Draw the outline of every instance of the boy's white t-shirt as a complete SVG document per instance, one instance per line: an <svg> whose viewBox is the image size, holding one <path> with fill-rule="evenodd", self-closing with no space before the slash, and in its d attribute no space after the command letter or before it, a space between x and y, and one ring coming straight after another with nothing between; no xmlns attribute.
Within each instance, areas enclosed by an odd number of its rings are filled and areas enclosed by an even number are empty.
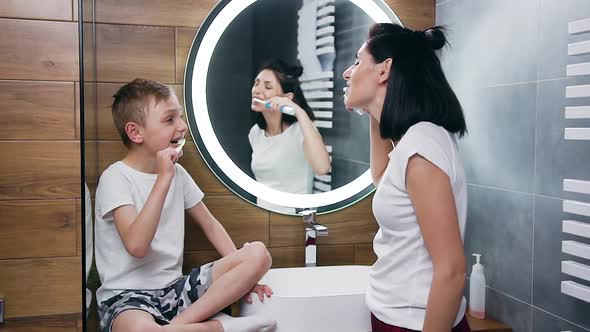
<svg viewBox="0 0 590 332"><path fill-rule="evenodd" d="M201 201L204 195L185 169L179 164L175 165L176 171L165 200L159 224L150 249L144 258L135 258L128 253L117 231L113 218L113 210L124 205L133 205L139 213L143 207L155 183L157 175L140 172L130 167L120 160L107 168L101 175L97 189L95 204L95 251L97 269L102 285L97 291L98 304L126 290L141 290L160 289L169 285L182 275L182 267L184 244L184 229L185 225L184 210L193 207Z"/></svg>
<svg viewBox="0 0 590 332"><path fill-rule="evenodd" d="M420 122L409 129L389 155L389 163L377 188L373 201L373 212L380 227L373 241L374 250L378 258L370 271L370 282L366 299L368 307L378 319L388 324L413 330L422 330L433 276L432 261L424 242L412 203L406 189L406 170L409 158L417 153L444 171L449 177L452 187L456 205L460 232L463 240L466 220L467 202L467 188L463 166L458 154L455 137L443 128L429 122ZM454 325L458 324L464 316L466 304L463 297Z"/></svg>
<svg viewBox="0 0 590 332"><path fill-rule="evenodd" d="M303 146L304 137L300 125L296 122L288 127L285 131L278 135L267 137L264 130L256 124L252 127L248 135L249 140L253 151L252 156L251 169L257 181L273 189L288 193L303 194L312 194L314 172L305 157Z"/></svg>

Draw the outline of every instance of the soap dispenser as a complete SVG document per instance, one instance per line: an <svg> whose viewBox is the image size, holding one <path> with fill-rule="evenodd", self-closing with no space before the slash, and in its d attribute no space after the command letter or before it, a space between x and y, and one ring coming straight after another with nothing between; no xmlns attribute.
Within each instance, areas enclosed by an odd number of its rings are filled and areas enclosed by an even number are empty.
<svg viewBox="0 0 590 332"><path fill-rule="evenodd" d="M474 264L472 268L472 272L470 276L469 289L469 306L470 314L474 317L480 319L485 319L485 302L486 288L485 283L484 270L483 266L480 262L481 254L473 254L476 258L476 264Z"/></svg>

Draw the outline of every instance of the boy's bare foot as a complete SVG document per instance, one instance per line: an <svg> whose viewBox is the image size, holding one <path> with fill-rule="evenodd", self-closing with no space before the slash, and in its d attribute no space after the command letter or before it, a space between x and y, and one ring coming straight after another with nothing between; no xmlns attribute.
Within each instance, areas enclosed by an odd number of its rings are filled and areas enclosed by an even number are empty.
<svg viewBox="0 0 590 332"><path fill-rule="evenodd" d="M276 328L276 321L266 317L257 315L252 316L240 317L233 317L223 313L218 313L210 319L212 320L216 320L220 322L225 332L273 332Z"/></svg>

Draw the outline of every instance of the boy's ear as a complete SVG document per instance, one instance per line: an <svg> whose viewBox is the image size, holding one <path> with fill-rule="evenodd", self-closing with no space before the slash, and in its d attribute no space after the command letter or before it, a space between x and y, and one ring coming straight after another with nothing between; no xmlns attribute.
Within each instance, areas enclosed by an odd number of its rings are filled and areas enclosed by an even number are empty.
<svg viewBox="0 0 590 332"><path fill-rule="evenodd" d="M139 144L143 142L143 134L141 126L134 122L129 122L125 124L125 131L130 140L134 143Z"/></svg>
<svg viewBox="0 0 590 332"><path fill-rule="evenodd" d="M379 83L381 84L387 82L390 76L390 73L392 69L393 62L392 58L387 58L382 62L378 65L380 66L378 74L379 76Z"/></svg>

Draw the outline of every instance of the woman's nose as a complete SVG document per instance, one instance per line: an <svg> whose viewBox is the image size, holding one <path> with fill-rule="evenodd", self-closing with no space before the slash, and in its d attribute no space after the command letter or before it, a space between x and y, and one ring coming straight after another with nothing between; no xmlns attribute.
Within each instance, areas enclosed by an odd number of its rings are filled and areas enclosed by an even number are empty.
<svg viewBox="0 0 590 332"><path fill-rule="evenodd" d="M350 71L351 67L348 67L343 73L343 75L342 73L344 79L347 80L349 80L350 76Z"/></svg>

